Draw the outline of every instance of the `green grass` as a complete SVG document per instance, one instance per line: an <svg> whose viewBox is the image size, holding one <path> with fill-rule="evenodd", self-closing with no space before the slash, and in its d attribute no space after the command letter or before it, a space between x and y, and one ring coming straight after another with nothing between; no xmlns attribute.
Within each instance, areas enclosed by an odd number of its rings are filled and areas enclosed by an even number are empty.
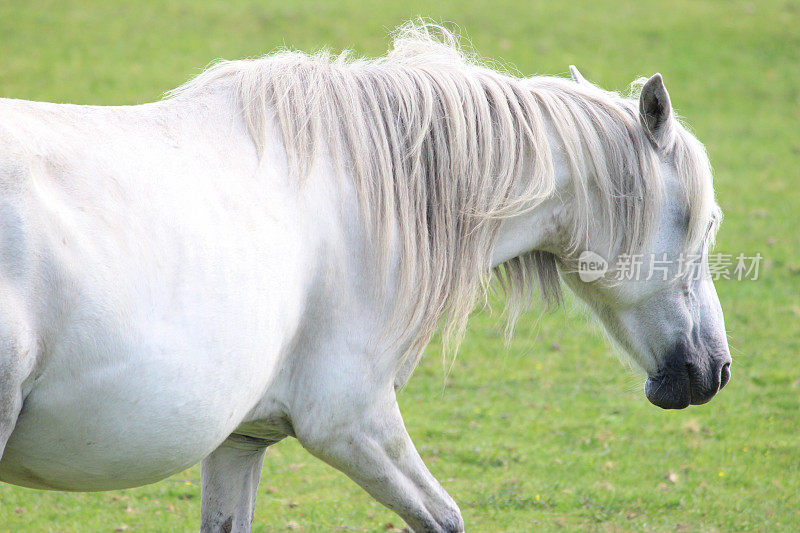
<svg viewBox="0 0 800 533"><path fill-rule="evenodd" d="M710 405L667 413L648 404L641 391L641 378L619 365L590 319L570 303L567 312L523 319L513 342L504 350L500 321L484 312L476 315L444 393L439 348L434 345L399 400L408 428L428 465L460 505L470 531L586 530L591 531L794 531L800 527L800 194L800 2L793 0L746 2L648 0L624 5L598 0L568 3L453 1L394 0L387 2L338 1L194 1L107 3L96 1L0 1L0 96L67 102L112 104L146 102L186 80L212 59L257 56L284 44L302 49L350 47L373 56L386 51L386 31L409 17L423 15L458 23L482 55L513 64L523 73L566 73L570 62L579 65L584 75L608 88L625 89L633 78L661 71L678 111L687 118L713 157L719 201L727 215L716 245L719 253L761 252L766 258L759 281L717 283L734 353L733 381ZM0 485L0 531L190 531L199 525L199 467L159 483L132 490L90 494L54 493ZM384 531L402 527L401 520L368 497L345 476L318 461L289 438L268 452L256 512L255 530Z"/></svg>

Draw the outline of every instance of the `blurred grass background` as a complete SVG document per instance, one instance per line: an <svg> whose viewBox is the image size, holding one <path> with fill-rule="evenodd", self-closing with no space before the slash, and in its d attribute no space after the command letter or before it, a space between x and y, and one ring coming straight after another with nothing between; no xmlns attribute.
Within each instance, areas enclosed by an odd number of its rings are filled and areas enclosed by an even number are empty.
<svg viewBox="0 0 800 533"><path fill-rule="evenodd" d="M439 348L435 343L400 399L407 426L428 465L461 506L469 531L795 531L800 529L800 139L800 6L797 0L738 1L542 2L455 0L322 1L143 1L133 2L0 0L0 96L71 103L132 104L150 101L194 75L213 59L257 56L284 45L307 50L351 48L366 55L382 55L388 46L387 33L402 21L420 15L458 24L480 54L527 74L566 74L568 64L577 64L587 78L607 88L623 90L638 76L662 72L677 111L687 119L712 156L719 201L726 214L716 252L765 256L758 281L719 281L717 286L726 316L734 359L732 383L709 405L668 413L648 404L641 391L642 379L619 364L591 320L571 302L564 313L523 318L512 343L504 349L501 320L485 311L477 312L445 390ZM160 483L132 490L89 494L53 493L0 485L0 531L192 531L199 527L199 466ZM310 456L290 438L268 451L256 512L254 531L387 531L403 529L402 521L368 497L346 477Z"/></svg>

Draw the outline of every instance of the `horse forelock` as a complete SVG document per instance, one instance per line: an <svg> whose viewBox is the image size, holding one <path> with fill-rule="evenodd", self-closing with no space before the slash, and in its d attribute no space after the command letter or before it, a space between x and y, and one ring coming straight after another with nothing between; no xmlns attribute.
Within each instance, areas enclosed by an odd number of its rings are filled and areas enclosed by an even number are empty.
<svg viewBox="0 0 800 533"><path fill-rule="evenodd" d="M267 141L267 121L276 116L293 176L303 180L321 151L332 156L338 169L354 178L365 223L372 231L384 267L388 270L388 241L393 225L399 229L400 258L396 315L415 336L405 355L418 356L443 317L445 335L454 350L477 299L486 294L489 279L486 272L500 220L536 206L555 192L555 178L548 134L553 133L564 149L571 172L575 206L569 250L576 252L587 247L592 224L608 229L608 257L640 251L653 231L663 197L659 157L640 124L635 94L627 97L560 78L538 77L524 79L486 67L466 53L453 33L441 27L411 21L397 30L389 54L377 59L354 58L348 51L340 54L282 51L254 60L220 62L169 95L192 95L222 80L237 94L247 128L260 151ZM551 305L561 301L558 264L566 259L536 250L504 263L494 271L506 296L511 324L533 297L534 277L544 300ZM707 159L700 143L679 124L668 150L674 157L690 204L689 246L694 244L715 210Z"/></svg>

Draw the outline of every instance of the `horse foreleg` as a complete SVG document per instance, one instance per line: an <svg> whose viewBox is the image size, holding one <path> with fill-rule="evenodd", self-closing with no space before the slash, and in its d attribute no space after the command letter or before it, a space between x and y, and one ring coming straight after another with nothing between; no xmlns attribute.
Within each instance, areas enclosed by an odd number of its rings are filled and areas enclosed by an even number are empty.
<svg viewBox="0 0 800 533"><path fill-rule="evenodd" d="M358 405L349 405L331 401L340 409L295 425L299 441L312 453L346 474L380 502L401 516L415 532L457 533L463 531L464 527L459 508L427 469L408 435L393 393L384 401L357 401Z"/></svg>
<svg viewBox="0 0 800 533"><path fill-rule="evenodd" d="M250 531L252 523L257 490L265 452L270 442L232 434L226 441L202 461L201 470L201 532L206 533L241 533Z"/></svg>

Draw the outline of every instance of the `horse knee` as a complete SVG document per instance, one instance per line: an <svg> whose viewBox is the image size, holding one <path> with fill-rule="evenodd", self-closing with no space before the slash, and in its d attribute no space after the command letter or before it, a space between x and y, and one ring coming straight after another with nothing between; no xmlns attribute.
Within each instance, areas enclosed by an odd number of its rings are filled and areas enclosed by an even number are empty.
<svg viewBox="0 0 800 533"><path fill-rule="evenodd" d="M432 497L427 498L425 504L425 509L428 520L432 518L435 523L430 526L424 520L422 523L421 531L429 531L435 533L463 533L465 529L464 522L459 507L451 497L437 483L438 493Z"/></svg>
<svg viewBox="0 0 800 533"><path fill-rule="evenodd" d="M463 518L457 506L444 512L438 519L444 533L463 533L465 529Z"/></svg>
<svg viewBox="0 0 800 533"><path fill-rule="evenodd" d="M450 506L433 509L428 507L420 509L418 513L403 517L411 528L416 533L463 533L465 529L464 523L459 508L454 504Z"/></svg>

